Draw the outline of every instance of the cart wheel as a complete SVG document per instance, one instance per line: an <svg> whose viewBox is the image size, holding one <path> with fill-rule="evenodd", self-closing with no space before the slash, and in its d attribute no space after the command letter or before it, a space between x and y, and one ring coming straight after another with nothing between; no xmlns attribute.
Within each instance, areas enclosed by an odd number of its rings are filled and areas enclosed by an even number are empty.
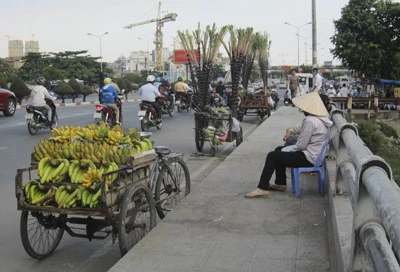
<svg viewBox="0 0 400 272"><path fill-rule="evenodd" d="M119 244L121 256L125 255L128 251L142 239L156 224L156 213L153 198L147 186L141 183L137 183L126 192L124 196L119 216L118 229Z"/></svg>
<svg viewBox="0 0 400 272"><path fill-rule="evenodd" d="M20 222L20 233L23 246L28 255L36 259L40 260L45 258L52 254L57 247L64 233L64 228L59 226L66 222L67 215L60 215L56 216L55 214L38 212L22 211Z"/></svg>
<svg viewBox="0 0 400 272"><path fill-rule="evenodd" d="M258 114L261 120L263 120L265 116L265 114L263 110L260 110Z"/></svg>
<svg viewBox="0 0 400 272"><path fill-rule="evenodd" d="M149 122L149 116L150 115L146 114L141 121L141 130L144 132L148 132L149 130L150 125Z"/></svg>
<svg viewBox="0 0 400 272"><path fill-rule="evenodd" d="M203 150L204 143L204 139L202 129L199 124L199 121L195 121L195 140L197 151L200 152Z"/></svg>
<svg viewBox="0 0 400 272"><path fill-rule="evenodd" d="M211 148L211 156L214 157L215 157L216 153L216 149L213 145Z"/></svg>
<svg viewBox="0 0 400 272"><path fill-rule="evenodd" d="M240 127L240 132L236 132L236 146L239 146L243 141L243 131L241 125Z"/></svg>
<svg viewBox="0 0 400 272"><path fill-rule="evenodd" d="M157 212L161 220L165 217L167 213L174 209L174 208L185 196L189 194L191 189L191 185L190 174L187 166L183 159L179 157L175 157L167 162L167 166L162 167L158 176L156 185L155 190L155 196L154 198Z"/></svg>

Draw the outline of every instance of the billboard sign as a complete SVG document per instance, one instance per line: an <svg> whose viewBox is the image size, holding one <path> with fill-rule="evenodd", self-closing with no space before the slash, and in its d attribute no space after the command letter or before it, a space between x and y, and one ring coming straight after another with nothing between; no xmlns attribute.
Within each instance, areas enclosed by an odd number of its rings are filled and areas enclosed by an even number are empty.
<svg viewBox="0 0 400 272"><path fill-rule="evenodd" d="M188 58L185 50L174 50L174 57L173 59L175 64L184 64L188 63ZM194 50L194 54L196 59L196 62L198 62L198 50ZM193 61L193 59L190 60Z"/></svg>

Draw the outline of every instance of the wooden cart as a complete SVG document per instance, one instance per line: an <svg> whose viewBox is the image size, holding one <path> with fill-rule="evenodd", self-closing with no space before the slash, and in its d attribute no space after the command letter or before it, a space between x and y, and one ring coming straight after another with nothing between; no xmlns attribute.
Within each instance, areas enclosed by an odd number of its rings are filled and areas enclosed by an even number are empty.
<svg viewBox="0 0 400 272"><path fill-rule="evenodd" d="M121 166L115 171L104 173L100 184L101 192L99 206L95 208L80 207L70 208L59 208L55 206L38 206L30 204L25 197L24 187L28 181L37 178L37 165L33 164L29 167L22 169L18 169L15 179L15 185L18 210L21 210L20 231L23 245L27 253L35 259L43 259L52 254L57 247L65 231L71 236L91 239L104 239L111 234L114 240L118 237L121 255L123 255L148 233L156 225L156 210L152 194L149 188L150 176L150 167L156 158L156 154L148 154L138 158L133 158L128 165ZM118 178L110 185L106 185L106 176L118 173ZM43 184L43 186L59 186L67 184L71 186L79 186L66 180L56 184ZM104 189L108 186L108 190Z"/></svg>
<svg viewBox="0 0 400 272"><path fill-rule="evenodd" d="M268 104L268 95L264 94L254 94L250 93L246 95L242 95L238 96L240 97L239 109L237 113L237 117L239 121L243 121L243 117L246 115L249 116L257 116L262 120L267 116L268 118L271 114L271 109L269 105Z"/></svg>

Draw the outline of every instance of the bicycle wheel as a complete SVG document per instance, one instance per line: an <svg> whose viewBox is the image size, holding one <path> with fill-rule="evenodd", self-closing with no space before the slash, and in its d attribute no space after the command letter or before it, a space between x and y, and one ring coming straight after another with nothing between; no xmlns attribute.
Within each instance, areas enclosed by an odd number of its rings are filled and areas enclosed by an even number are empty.
<svg viewBox="0 0 400 272"><path fill-rule="evenodd" d="M147 186L141 183L137 183L125 193L119 216L118 229L119 244L121 256L123 256L147 234L156 224L156 214L153 197Z"/></svg>
<svg viewBox="0 0 400 272"><path fill-rule="evenodd" d="M156 204L156 209L160 219L163 219L167 213L171 211L181 200L183 198L190 193L191 186L190 175L188 168L186 164L181 157L175 157L175 158L168 160L165 165L163 165L157 178L155 190L155 195L154 199Z"/></svg>
<svg viewBox="0 0 400 272"><path fill-rule="evenodd" d="M65 218L66 220L67 215L61 215L57 216L53 214L49 213L22 211L20 222L20 233L23 246L29 256L39 260L43 259L52 254L57 247L62 238L64 232L64 228L59 226L60 218Z"/></svg>

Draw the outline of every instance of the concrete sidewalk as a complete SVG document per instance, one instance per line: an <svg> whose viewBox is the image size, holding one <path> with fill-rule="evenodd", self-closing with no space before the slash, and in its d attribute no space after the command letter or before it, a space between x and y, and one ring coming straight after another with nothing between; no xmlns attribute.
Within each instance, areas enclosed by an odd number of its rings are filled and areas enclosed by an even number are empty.
<svg viewBox="0 0 400 272"><path fill-rule="evenodd" d="M305 117L296 108L282 107L267 119L202 182L193 184L191 193L163 220L116 264L109 271L115 272L126 271L183 271L187 272L192 271L270 271L274 272L303 271L331 271L329 256L327 217L326 213L328 201L318 194L317 177L306 174L301 175L302 191L302 198L297 198L291 191L290 175L288 169L288 192L270 192L269 198L257 199L245 199L244 194L253 190L257 186L267 153L283 143L282 139L286 127L294 124Z"/></svg>

